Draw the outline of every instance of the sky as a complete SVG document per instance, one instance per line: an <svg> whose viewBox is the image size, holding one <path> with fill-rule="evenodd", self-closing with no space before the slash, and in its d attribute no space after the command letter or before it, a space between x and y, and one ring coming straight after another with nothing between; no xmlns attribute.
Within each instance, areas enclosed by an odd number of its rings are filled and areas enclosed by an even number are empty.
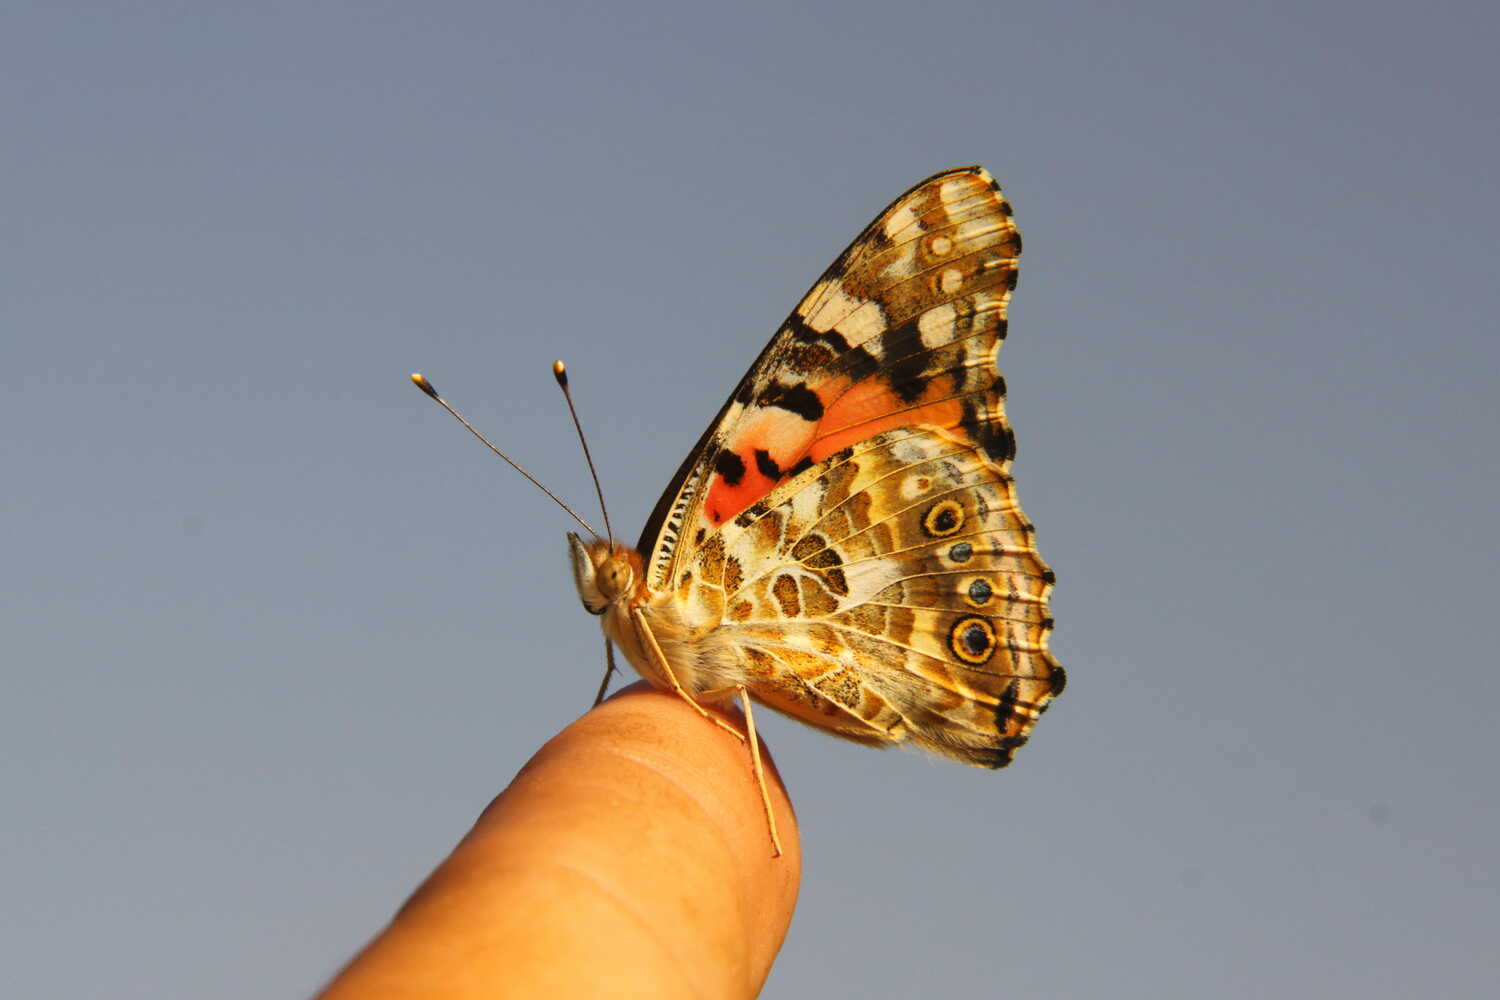
<svg viewBox="0 0 1500 1000"><path fill-rule="evenodd" d="M1054 645L1070 683L1011 767L998 773L842 743L763 711L756 717L799 811L805 872L799 909L765 996L1481 996L1500 978L1500 782L1496 781L1499 351L1494 305L1500 9L1483 3L1137 3L439 3L10 4L0 16L0 354L8 377L0 401L0 953L13 997L307 996L380 928L539 744L587 708L599 676L598 623L578 609L562 538L572 522L406 383L416 369L554 490L590 510L592 490L548 366L565 358L616 524L638 525L723 398L809 283L892 197L938 169L981 162L1003 183L1026 243L1004 354L1019 493L1057 578Z"/></svg>

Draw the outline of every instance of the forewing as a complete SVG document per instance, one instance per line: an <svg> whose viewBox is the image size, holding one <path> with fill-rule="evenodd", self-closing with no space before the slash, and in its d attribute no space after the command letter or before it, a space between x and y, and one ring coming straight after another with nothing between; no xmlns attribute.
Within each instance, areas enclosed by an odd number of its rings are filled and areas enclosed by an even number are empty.
<svg viewBox="0 0 1500 1000"><path fill-rule="evenodd" d="M920 183L897 199L860 234L804 297L739 384L672 481L647 522L638 547L646 562L646 583L655 590L668 586L678 565L719 528L790 479L845 448L893 428L926 427L946 430L973 443L997 468L1011 459L1014 441L1003 417L1003 386L994 357L1005 332L1005 307L1015 280L1021 239L997 184L981 167L947 170Z"/></svg>

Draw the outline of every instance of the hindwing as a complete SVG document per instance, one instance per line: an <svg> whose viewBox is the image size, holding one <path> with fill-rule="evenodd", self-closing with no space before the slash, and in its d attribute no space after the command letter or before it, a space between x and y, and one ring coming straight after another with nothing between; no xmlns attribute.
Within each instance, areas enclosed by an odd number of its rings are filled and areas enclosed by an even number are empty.
<svg viewBox="0 0 1500 1000"><path fill-rule="evenodd" d="M1015 500L1013 484L975 443L928 428L884 430L782 485L724 525L712 541L695 552L685 573L697 582L699 605L720 607L722 637L739 653L748 688L759 700L803 720L865 743L910 741L928 750L983 766L1003 766L1064 683L1064 673L1048 649L1052 573L1035 550L1033 529Z"/></svg>

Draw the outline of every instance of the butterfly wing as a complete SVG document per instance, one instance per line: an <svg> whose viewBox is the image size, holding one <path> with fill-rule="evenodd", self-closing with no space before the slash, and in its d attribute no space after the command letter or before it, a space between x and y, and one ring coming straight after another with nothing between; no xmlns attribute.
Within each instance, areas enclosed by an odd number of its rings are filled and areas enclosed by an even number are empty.
<svg viewBox="0 0 1500 1000"><path fill-rule="evenodd" d="M1003 411L1004 386L996 360L1021 242L997 183L980 167L935 174L901 196L866 228L805 296L737 387L659 502L641 537L647 586L656 591L695 585L718 590L696 606L717 608L724 636L740 651L752 693L769 704L847 737L873 742L908 739L972 763L1001 766L1061 685L1063 673L1046 646L1051 573L1037 555L1008 474L1015 443Z"/></svg>
<svg viewBox="0 0 1500 1000"><path fill-rule="evenodd" d="M888 430L843 450L733 518L694 555L691 572L708 588L716 584L722 593L721 638L740 653L749 688L759 699L784 712L853 739L876 743L909 740L929 750L981 766L1003 766L1064 683L1064 673L1047 648L1053 575L1034 549L1032 528L1016 501L1012 481L973 443L927 427Z"/></svg>

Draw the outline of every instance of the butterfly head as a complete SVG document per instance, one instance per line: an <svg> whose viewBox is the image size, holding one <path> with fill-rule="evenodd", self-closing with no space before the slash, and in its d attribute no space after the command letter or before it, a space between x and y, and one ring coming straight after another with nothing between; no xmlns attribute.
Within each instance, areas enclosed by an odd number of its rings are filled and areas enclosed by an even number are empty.
<svg viewBox="0 0 1500 1000"><path fill-rule="evenodd" d="M641 559L635 551L619 543L611 543L598 538L585 542L574 532L567 535L576 587L585 609L594 615L603 615L611 604L629 599L636 589L637 581L641 579Z"/></svg>

